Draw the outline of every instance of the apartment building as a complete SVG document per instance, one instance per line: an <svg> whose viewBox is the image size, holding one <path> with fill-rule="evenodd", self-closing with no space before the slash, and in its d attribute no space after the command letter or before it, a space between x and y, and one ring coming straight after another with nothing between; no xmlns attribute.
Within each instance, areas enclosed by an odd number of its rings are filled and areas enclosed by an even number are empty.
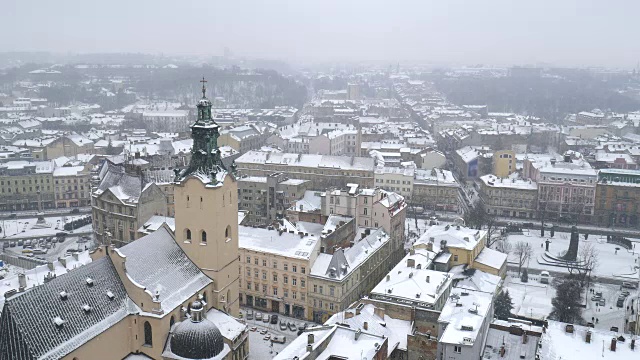
<svg viewBox="0 0 640 360"><path fill-rule="evenodd" d="M289 232L278 229L266 229L243 226L239 226L240 284L240 300L244 305L265 311L274 312L302 319L311 319L307 298L308 278L320 249L320 240L314 235L302 232Z"/></svg>
<svg viewBox="0 0 640 360"><path fill-rule="evenodd" d="M167 110L154 110L144 111L142 114L142 119L147 125L149 131L158 132L184 132L189 130L190 120L190 110L175 110L169 109Z"/></svg>
<svg viewBox="0 0 640 360"><path fill-rule="evenodd" d="M374 183L374 177L373 173L375 164L372 158L348 156L336 156L270 152L264 151L250 151L238 157L235 161L238 170L241 175L256 176L265 176L279 171L292 179L310 180L312 188L321 189L331 187L343 187L350 183L354 183L364 187L371 187Z"/></svg>
<svg viewBox="0 0 640 360"><path fill-rule="evenodd" d="M423 207L425 211L447 211L461 213L463 208L462 204L463 200L460 185L455 178L451 171L435 168L428 170L416 170L413 185L413 191L412 204Z"/></svg>
<svg viewBox="0 0 640 360"><path fill-rule="evenodd" d="M53 170L53 180L55 187L55 203L57 208L82 207L91 205L91 187L90 182L91 176L90 171L83 166L70 166L66 167L58 167Z"/></svg>
<svg viewBox="0 0 640 360"><path fill-rule="evenodd" d="M596 187L595 204L595 215L596 223L601 226L637 228L639 226L640 212L640 170L601 169L598 174L598 182Z"/></svg>
<svg viewBox="0 0 640 360"><path fill-rule="evenodd" d="M494 175L485 175L480 178L480 197L483 202L488 213L498 216L509 217L527 218L531 219L537 217L537 201L538 197L537 190L537 184L531 180L515 178L500 178Z"/></svg>
<svg viewBox="0 0 640 360"><path fill-rule="evenodd" d="M288 179L283 173L273 173L266 176L246 176L238 179L238 187L239 209L247 211L247 217L245 221L247 225L264 225L272 223L275 220L283 218L287 209L297 200L303 197L311 182L307 180L293 179Z"/></svg>
<svg viewBox="0 0 640 360"><path fill-rule="evenodd" d="M50 209L55 207L55 192L53 180L54 163L50 161L37 161L33 162L25 161L11 161L0 164L0 210L5 211L38 210L40 202L43 209Z"/></svg>
<svg viewBox="0 0 640 360"><path fill-rule="evenodd" d="M388 191L392 191L401 195L411 202L413 191L413 186L415 174L415 168L385 167L377 167L374 172L374 185Z"/></svg>
<svg viewBox="0 0 640 360"><path fill-rule="evenodd" d="M387 233L382 228L374 230L368 229L361 229L350 247L345 249L339 248L331 254L325 253L320 253L313 264L308 279L308 302L311 313L309 319L319 323L323 323L334 314L347 309L349 305L368 294L389 270L393 253L392 243Z"/></svg>
<svg viewBox="0 0 640 360"><path fill-rule="evenodd" d="M595 195L597 180L597 171L592 168L587 161L583 159L581 153L569 152L561 159L552 158L548 161L534 162L524 159L525 175L528 171L529 177L538 184L538 218L543 219L553 218L568 221L589 222L593 220Z"/></svg>
<svg viewBox="0 0 640 360"><path fill-rule="evenodd" d="M99 243L120 246L140 238L137 229L154 215L167 215L167 202L163 190L154 183L146 183L141 176L127 173L123 166L118 166L105 162L99 175L101 179L99 185L92 191L91 199L94 234Z"/></svg>
<svg viewBox="0 0 640 360"><path fill-rule="evenodd" d="M327 216L333 214L349 216L356 218L357 225L363 227L383 228L391 237L394 254L391 259L395 262L399 261L404 254L404 223L406 216L406 209L407 205L403 197L393 192L389 192L378 188L373 189L361 188L355 184L348 184L348 190L330 189L322 195L321 209L323 214Z"/></svg>
<svg viewBox="0 0 640 360"><path fill-rule="evenodd" d="M229 146L242 154L250 150L255 150L260 148L266 144L266 140L271 134L266 127L259 127L253 124L249 124L231 128L221 131L218 141L220 146Z"/></svg>

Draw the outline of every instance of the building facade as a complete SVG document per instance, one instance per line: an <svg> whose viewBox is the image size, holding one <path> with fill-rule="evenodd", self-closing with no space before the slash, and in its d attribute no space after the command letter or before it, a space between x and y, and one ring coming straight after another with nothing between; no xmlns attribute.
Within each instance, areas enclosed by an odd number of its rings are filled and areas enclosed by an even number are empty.
<svg viewBox="0 0 640 360"><path fill-rule="evenodd" d="M38 210L39 208L46 209L50 209L55 207L55 188L53 178L54 165L53 162L47 161L27 162L29 161L10 161L0 165L0 211Z"/></svg>
<svg viewBox="0 0 640 360"><path fill-rule="evenodd" d="M534 218L537 216L537 201L538 197L537 190L537 184L530 180L504 178L500 178L494 175L485 175L480 178L480 197L484 204L486 211L490 214L503 217Z"/></svg>
<svg viewBox="0 0 640 360"><path fill-rule="evenodd" d="M240 230L240 294L243 305L265 311L278 313L302 319L310 319L310 314L307 294L309 274L320 248L320 242L318 238L309 234L283 231L279 229L266 229L241 226Z"/></svg>
<svg viewBox="0 0 640 360"><path fill-rule="evenodd" d="M323 323L334 314L347 309L349 305L368 294L390 269L391 259L393 253L392 244L389 237L382 228L371 231L367 229L353 241L353 245L346 249L340 248L331 254L323 253L319 254L308 277L308 302L310 310L309 319L316 322Z"/></svg>
<svg viewBox="0 0 640 360"><path fill-rule="evenodd" d="M614 227L626 227L635 228L639 227L640 211L640 170L600 169L598 176L598 182L596 187L595 204L595 213L596 223L601 226Z"/></svg>
<svg viewBox="0 0 640 360"><path fill-rule="evenodd" d="M56 208L61 208L91 206L91 197L90 172L83 166L72 166L70 167L59 167L53 170L53 179L55 187Z"/></svg>

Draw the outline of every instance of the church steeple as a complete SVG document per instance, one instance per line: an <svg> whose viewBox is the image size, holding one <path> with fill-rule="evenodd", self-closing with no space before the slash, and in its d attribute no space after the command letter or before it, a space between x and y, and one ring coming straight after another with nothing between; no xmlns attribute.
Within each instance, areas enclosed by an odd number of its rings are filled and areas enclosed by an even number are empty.
<svg viewBox="0 0 640 360"><path fill-rule="evenodd" d="M217 143L219 136L219 126L212 118L211 110L212 106L211 102L206 98L206 89L205 85L207 81L203 78L200 82L202 83L202 96L197 105L197 121L191 126L192 132L193 146L191 152L191 160L187 169L177 172L175 181L179 182L190 176L195 176L201 179L204 183L208 184L215 185L224 180L225 175L229 172L221 160L220 151ZM233 175L233 168L231 174Z"/></svg>

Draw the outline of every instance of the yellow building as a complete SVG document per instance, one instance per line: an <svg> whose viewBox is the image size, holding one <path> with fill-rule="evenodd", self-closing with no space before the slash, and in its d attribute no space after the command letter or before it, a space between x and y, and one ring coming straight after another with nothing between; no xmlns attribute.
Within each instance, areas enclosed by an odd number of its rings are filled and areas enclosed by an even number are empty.
<svg viewBox="0 0 640 360"><path fill-rule="evenodd" d="M516 159L515 152L511 150L500 150L494 152L493 157L493 174L500 178L504 178L509 176L512 173L516 171Z"/></svg>
<svg viewBox="0 0 640 360"><path fill-rule="evenodd" d="M487 231L473 229L460 225L433 225L414 243L413 247L417 249L425 249L439 253L434 261L437 270L446 271L457 265L464 265L504 278L506 275L507 255L486 247Z"/></svg>

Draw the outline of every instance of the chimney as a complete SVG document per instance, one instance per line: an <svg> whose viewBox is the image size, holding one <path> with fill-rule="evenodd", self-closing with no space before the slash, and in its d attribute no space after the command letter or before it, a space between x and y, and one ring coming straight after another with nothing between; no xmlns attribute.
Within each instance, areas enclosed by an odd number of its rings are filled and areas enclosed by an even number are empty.
<svg viewBox="0 0 640 360"><path fill-rule="evenodd" d="M314 345L312 344L316 341L314 341L314 335L313 333L309 333L307 336L307 345Z"/></svg>
<svg viewBox="0 0 640 360"><path fill-rule="evenodd" d="M430 277L428 274L426 277L426 282L429 283L430 283Z"/></svg>
<svg viewBox="0 0 640 360"><path fill-rule="evenodd" d="M565 327L565 332L568 333L572 333L574 332L574 328L573 324L567 324Z"/></svg>
<svg viewBox="0 0 640 360"><path fill-rule="evenodd" d="M386 281L390 281L390 275L387 275L386 277Z"/></svg>
<svg viewBox="0 0 640 360"><path fill-rule="evenodd" d="M346 313L345 311L345 319L349 319L353 317L354 316L353 312L351 312L347 311Z"/></svg>
<svg viewBox="0 0 640 360"><path fill-rule="evenodd" d="M408 260L407 258L407 267L413 268L414 266L415 268L415 259L413 259L409 258Z"/></svg>
<svg viewBox="0 0 640 360"><path fill-rule="evenodd" d="M500 357L504 357L506 350L505 351L505 346L503 343L500 348L499 354L500 352Z"/></svg>
<svg viewBox="0 0 640 360"><path fill-rule="evenodd" d="M586 333L585 343L586 341L586 343L590 343L591 341L592 334L590 330L589 329Z"/></svg>
<svg viewBox="0 0 640 360"><path fill-rule="evenodd" d="M631 342L630 346L631 350L634 350L635 346L635 338L634 338L630 340L632 341Z"/></svg>
<svg viewBox="0 0 640 360"><path fill-rule="evenodd" d="M356 315L360 315L361 311L364 306L364 304L362 303L360 304L356 307Z"/></svg>
<svg viewBox="0 0 640 360"><path fill-rule="evenodd" d="M412 248L410 250L410 255L415 255L415 250L416 249Z"/></svg>
<svg viewBox="0 0 640 360"><path fill-rule="evenodd" d="M368 330L368 322L364 322L363 326L364 330Z"/></svg>
<svg viewBox="0 0 640 360"><path fill-rule="evenodd" d="M19 287L19 291L21 292L25 290L27 286L26 281L26 276L24 273L20 273L19 275L18 273Z"/></svg>
<svg viewBox="0 0 640 360"><path fill-rule="evenodd" d="M66 258L62 257L59 257L58 260L61 264L62 266L66 268Z"/></svg>
<svg viewBox="0 0 640 360"><path fill-rule="evenodd" d="M374 314L379 317L383 320L384 320L385 314L385 309L383 308L378 307L374 307Z"/></svg>
<svg viewBox="0 0 640 360"><path fill-rule="evenodd" d="M613 353L614 352L616 351L617 340L615 337L611 339L611 342L610 349Z"/></svg>
<svg viewBox="0 0 640 360"><path fill-rule="evenodd" d="M358 340L360 336L362 331L360 330L362 329L357 329L355 333L355 338L356 342Z"/></svg>

